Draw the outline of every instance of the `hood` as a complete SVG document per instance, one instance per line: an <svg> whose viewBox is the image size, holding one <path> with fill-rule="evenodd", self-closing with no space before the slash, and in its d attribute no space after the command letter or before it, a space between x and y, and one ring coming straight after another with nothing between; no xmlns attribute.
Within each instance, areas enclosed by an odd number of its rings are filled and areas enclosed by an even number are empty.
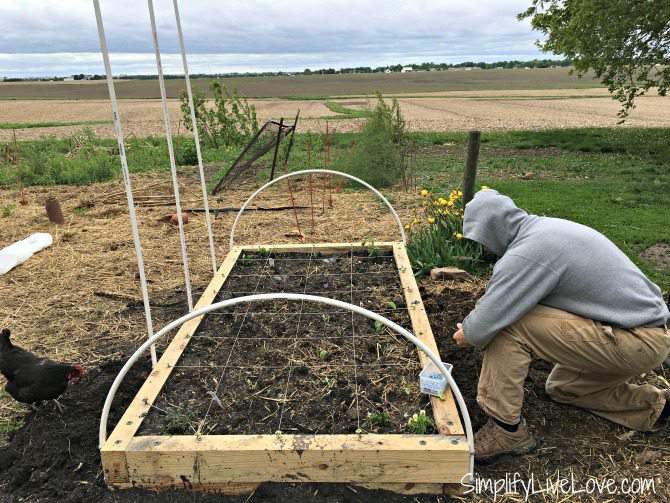
<svg viewBox="0 0 670 503"><path fill-rule="evenodd" d="M470 202L466 205L464 213L463 231L464 237L482 244L485 248L499 256L503 255L512 241L516 236L521 226L529 217L527 213L516 206L512 199L493 190L487 189L478 192Z"/></svg>

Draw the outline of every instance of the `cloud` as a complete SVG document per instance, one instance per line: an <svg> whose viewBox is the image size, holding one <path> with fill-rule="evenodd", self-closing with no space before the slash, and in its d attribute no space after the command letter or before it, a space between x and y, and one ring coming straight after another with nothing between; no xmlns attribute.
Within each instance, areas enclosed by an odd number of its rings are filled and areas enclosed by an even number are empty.
<svg viewBox="0 0 670 503"><path fill-rule="evenodd" d="M471 59L504 59L515 56L531 58L541 55L533 43L536 37L526 22L518 22L515 15L528 6L529 0L482 0L467 3L450 0L331 0L327 2L308 0L249 0L242 2L222 2L211 0L181 0L180 6L187 47L190 55L215 54L225 65L226 54L233 64L244 57L256 64L269 65L274 58L283 65L290 64L286 56L294 55L300 62L296 69L309 62L312 67L329 66L318 61L348 61L352 64L371 65L381 64L386 55L397 55L397 61L414 62L432 58L437 61L461 61ZM70 0L63 2L46 2L40 0L0 3L0 54L43 54L98 53L99 48L92 0ZM153 51L146 2L134 0L102 0L101 4L110 50L117 53L149 53ZM178 50L172 2L168 0L155 0L155 7L162 52L175 54ZM0 75L8 74L7 59L0 59ZM31 69L36 72L45 68L40 66ZM114 66L118 73L125 69ZM217 71L231 71L220 67ZM61 62L67 67L67 58Z"/></svg>

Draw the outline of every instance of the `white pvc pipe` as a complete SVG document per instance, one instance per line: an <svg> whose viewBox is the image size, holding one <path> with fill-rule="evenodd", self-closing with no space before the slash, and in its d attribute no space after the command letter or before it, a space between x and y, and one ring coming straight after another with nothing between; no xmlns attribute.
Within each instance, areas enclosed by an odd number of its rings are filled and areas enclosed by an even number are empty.
<svg viewBox="0 0 670 503"><path fill-rule="evenodd" d="M242 303L273 300L289 300L313 302L324 304L347 310L379 322L404 337L425 353L446 379L455 397L463 418L470 455L470 478L474 477L474 439L469 412L459 388L452 376L440 359L424 343L403 327L373 312L359 306L333 299L317 296L302 294L280 293L269 293L252 295L225 300L193 311L172 322L157 332L154 336L139 347L131 356L119 372L111 386L106 398L102 411L99 430L99 445L101 449L107 439L107 425L109 412L116 393L127 373L151 344L170 331L179 327L189 320L207 313Z"/></svg>
<svg viewBox="0 0 670 503"><path fill-rule="evenodd" d="M156 62L159 84L161 95L161 100L165 131L174 193L175 197L176 211L179 233L187 299L189 311L193 311L193 303L190 274L188 255L186 245L179 187L177 176L176 164L172 138L172 132L164 80L161 57L154 10L153 0L147 0L149 12L153 43L155 51Z"/></svg>
<svg viewBox="0 0 670 503"><path fill-rule="evenodd" d="M200 180L205 213L205 221L208 233L209 245L213 269L213 273L217 274L217 264L213 234L209 209L208 194L205 177L203 163L200 140L194 103L186 55L186 51L184 41L178 4L178 0L173 0L173 4L176 21L177 30L181 53L182 62L190 112L193 133L197 156Z"/></svg>
<svg viewBox="0 0 670 503"><path fill-rule="evenodd" d="M366 182L356 177L346 173L332 170L318 169L305 170L288 173L272 180L261 187L251 195L240 209L236 217L231 230L229 245L231 250L234 245L234 237L235 231L242 214L250 203L263 191L273 185L287 178L301 175L319 173L340 176L350 179L357 182L370 190L382 200L389 209L398 226L403 242L406 242L406 236L400 219L396 211L387 199L375 188Z"/></svg>
<svg viewBox="0 0 670 503"><path fill-rule="evenodd" d="M114 127L118 145L121 168L125 189L133 239L138 267L140 284L142 295L148 336L149 340L153 334L153 329L143 255L136 213L131 181L128 168L124 139L111 67L99 0L93 0L100 45L106 74L106 78L111 104ZM151 344L151 355L152 365L155 366L157 361L155 346Z"/></svg>

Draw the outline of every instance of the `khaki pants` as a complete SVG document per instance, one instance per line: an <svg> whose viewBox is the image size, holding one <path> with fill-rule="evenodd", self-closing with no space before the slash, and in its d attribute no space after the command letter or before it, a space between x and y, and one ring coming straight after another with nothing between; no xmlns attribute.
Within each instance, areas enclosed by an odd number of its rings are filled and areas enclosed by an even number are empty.
<svg viewBox="0 0 670 503"><path fill-rule="evenodd" d="M543 306L538 306L525 316L496 335L483 352L483 363L479 380L477 401L486 414L512 425L520 420L523 400L524 384L533 353L542 359L556 364L546 381L546 391L553 400L586 409L611 421L635 430L646 431L652 429L664 406L665 399L661 390L649 384L639 385L629 383L630 379L661 365L670 350L670 333L664 328L638 328L627 330L609 327L564 311Z"/></svg>

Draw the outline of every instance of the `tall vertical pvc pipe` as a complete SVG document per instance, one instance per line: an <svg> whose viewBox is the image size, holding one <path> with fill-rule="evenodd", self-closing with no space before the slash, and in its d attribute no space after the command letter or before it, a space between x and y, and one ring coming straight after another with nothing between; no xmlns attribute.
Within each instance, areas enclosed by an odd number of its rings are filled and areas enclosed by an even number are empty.
<svg viewBox="0 0 670 503"><path fill-rule="evenodd" d="M153 335L153 327L145 271L143 254L137 220L131 182L127 162L123 132L121 124L111 67L99 0L93 0L99 38L112 110L114 128L118 144L121 167L126 194L132 233L137 261L147 329L149 340ZM152 365L156 366L157 360L155 346L152 344L150 349Z"/></svg>
<svg viewBox="0 0 670 503"><path fill-rule="evenodd" d="M186 247L179 186L177 177L176 164L172 138L172 131L164 80L160 50L154 11L153 0L148 0L148 6L157 67L165 129L166 138L168 150L174 192L181 250L184 273L186 292L189 311L193 311L193 303L189 265L188 255Z"/></svg>

